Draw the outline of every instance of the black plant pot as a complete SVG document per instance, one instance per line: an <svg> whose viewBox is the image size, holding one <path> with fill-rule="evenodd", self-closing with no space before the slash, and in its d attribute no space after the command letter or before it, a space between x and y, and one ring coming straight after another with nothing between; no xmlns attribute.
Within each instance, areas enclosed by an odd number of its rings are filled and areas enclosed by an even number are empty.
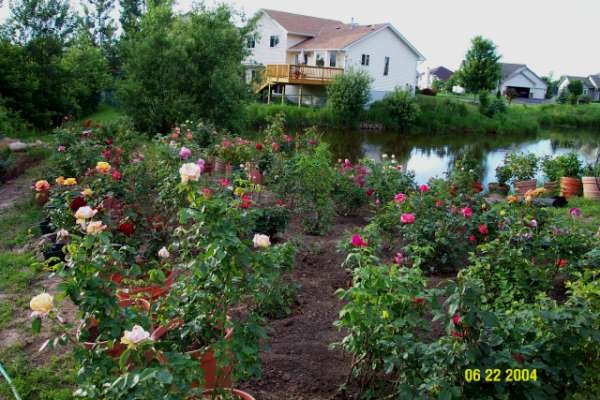
<svg viewBox="0 0 600 400"><path fill-rule="evenodd" d="M54 230L51 225L50 219L48 218L47 218L40 222L39 226L42 234L48 234L53 232Z"/></svg>
<svg viewBox="0 0 600 400"><path fill-rule="evenodd" d="M45 260L48 260L52 258L57 258L64 262L65 258L65 255L63 251L62 252L63 244L55 244L50 247L50 248L43 251L43 255Z"/></svg>

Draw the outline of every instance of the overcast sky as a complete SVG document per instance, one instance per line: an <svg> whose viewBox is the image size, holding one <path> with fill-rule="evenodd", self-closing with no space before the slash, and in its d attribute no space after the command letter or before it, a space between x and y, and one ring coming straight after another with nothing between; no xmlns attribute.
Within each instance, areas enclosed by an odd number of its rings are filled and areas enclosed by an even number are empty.
<svg viewBox="0 0 600 400"><path fill-rule="evenodd" d="M468 47L471 38L479 34L491 39L496 43L503 62L525 63L541 76L553 72L555 77L565 74L582 75L600 73L600 0L394 0L344 0L227 0L250 15L262 8L267 8L341 20L349 23L353 17L357 23L364 24L390 22L417 48L422 52L427 59L418 69L443 65L453 69L458 67ZM178 0L178 9L189 9L192 0ZM0 19L8 14L8 0L4 0L4 4L0 11ZM75 5L78 0L71 0Z"/></svg>

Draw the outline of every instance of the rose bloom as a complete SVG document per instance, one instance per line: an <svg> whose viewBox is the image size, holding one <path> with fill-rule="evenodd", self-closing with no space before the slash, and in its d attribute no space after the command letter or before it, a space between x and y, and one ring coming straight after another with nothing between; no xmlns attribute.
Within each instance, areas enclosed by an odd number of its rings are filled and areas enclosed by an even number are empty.
<svg viewBox="0 0 600 400"><path fill-rule="evenodd" d="M534 219L533 219L529 222L529 226L533 228L537 228L538 224L538 222Z"/></svg>
<svg viewBox="0 0 600 400"><path fill-rule="evenodd" d="M403 203L405 200L406 202L407 197L404 193L399 193L394 196L394 201L398 204Z"/></svg>
<svg viewBox="0 0 600 400"><path fill-rule="evenodd" d="M478 227L478 229L479 233L483 235L487 235L489 232L487 225L484 224L480 224Z"/></svg>
<svg viewBox="0 0 600 400"><path fill-rule="evenodd" d="M192 151L188 148L184 146L184 147L181 148L179 152L179 156L182 160L186 160L187 159L192 155Z"/></svg>
<svg viewBox="0 0 600 400"><path fill-rule="evenodd" d="M250 196L246 194L245 194L241 196L241 200L240 207L243 209L247 209L253 204L252 200Z"/></svg>
<svg viewBox="0 0 600 400"><path fill-rule="evenodd" d="M425 300L424 298L420 297L415 297L413 300L414 304L416 305L420 305L424 304Z"/></svg>
<svg viewBox="0 0 600 400"><path fill-rule="evenodd" d="M97 211L88 206L83 206L78 209L75 214L75 218L77 219L77 223L81 223L86 221L85 220L93 218L96 215Z"/></svg>
<svg viewBox="0 0 600 400"><path fill-rule="evenodd" d="M200 178L201 172L200 168L197 164L193 163L187 163L182 165L179 171L181 179L181 183L187 184L190 181L196 181Z"/></svg>
<svg viewBox="0 0 600 400"><path fill-rule="evenodd" d="M475 243L476 241L476 237L472 234L471 234L468 239L471 243Z"/></svg>
<svg viewBox="0 0 600 400"><path fill-rule="evenodd" d="M196 163L200 169L200 173L202 174L205 170L205 164L206 164L204 159L201 158L197 160Z"/></svg>
<svg viewBox="0 0 600 400"><path fill-rule="evenodd" d="M404 256L402 252L398 252L395 257L394 260L396 264L401 265L404 263Z"/></svg>
<svg viewBox="0 0 600 400"><path fill-rule="evenodd" d="M256 143L255 146L256 150L261 151L263 149L263 145L260 143Z"/></svg>
<svg viewBox="0 0 600 400"><path fill-rule="evenodd" d="M271 148L273 152L278 152L280 150L280 146L279 144L274 142L273 144L272 142Z"/></svg>
<svg viewBox="0 0 600 400"><path fill-rule="evenodd" d="M72 211L75 211L87 205L87 204L86 200L82 197L81 196L77 196L70 202L69 206Z"/></svg>
<svg viewBox="0 0 600 400"><path fill-rule="evenodd" d="M72 186L77 184L77 182L76 178L68 178L64 180L63 184L66 186Z"/></svg>
<svg viewBox="0 0 600 400"><path fill-rule="evenodd" d="M118 230L126 236L132 236L135 230L135 227L133 223L129 221L127 221L122 223L118 225Z"/></svg>
<svg viewBox="0 0 600 400"><path fill-rule="evenodd" d="M403 213L400 218L401 223L404 224L412 224L415 222L416 218L414 213Z"/></svg>
<svg viewBox="0 0 600 400"><path fill-rule="evenodd" d="M149 332L145 331L141 326L136 325L129 331L125 330L120 342L126 345L131 348L135 348L138 344L147 340L151 340Z"/></svg>
<svg viewBox="0 0 600 400"><path fill-rule="evenodd" d="M453 324L456 325L458 325L461 321L461 317L459 313L457 313L453 315L451 319Z"/></svg>
<svg viewBox="0 0 600 400"><path fill-rule="evenodd" d="M512 195L507 197L507 200L509 204L514 204L512 203L518 202L518 197L516 195Z"/></svg>
<svg viewBox="0 0 600 400"><path fill-rule="evenodd" d="M440 208L444 206L444 202L445 201L437 199L435 204L437 208Z"/></svg>
<svg viewBox="0 0 600 400"><path fill-rule="evenodd" d="M35 191L39 192L43 192L49 190L50 188L50 184L45 180L38 180L35 184Z"/></svg>
<svg viewBox="0 0 600 400"><path fill-rule="evenodd" d="M108 162L102 161L98 161L96 167L95 166L96 171L102 174L105 174L109 172L111 168L111 166Z"/></svg>
<svg viewBox="0 0 600 400"><path fill-rule="evenodd" d="M56 237L57 242L63 242L69 239L70 233L65 229L61 229L57 232Z"/></svg>
<svg viewBox="0 0 600 400"><path fill-rule="evenodd" d="M53 301L53 296L47 293L41 293L31 299L30 303L30 307L34 314L33 316L37 316L46 315L54 308Z"/></svg>
<svg viewBox="0 0 600 400"><path fill-rule="evenodd" d="M207 199L210 199L212 197L213 193L212 189L208 188L203 188L202 191L203 197Z"/></svg>
<svg viewBox="0 0 600 400"><path fill-rule="evenodd" d="M253 238L253 242L254 248L268 248L271 244L270 239L268 235L260 234L255 234Z"/></svg>
<svg viewBox="0 0 600 400"><path fill-rule="evenodd" d="M565 259L560 259L556 261L556 266L559 268L563 268L568 265L568 261Z"/></svg>
<svg viewBox="0 0 600 400"><path fill-rule="evenodd" d="M424 193L429 191L429 186L425 184L419 186L419 189L421 193Z"/></svg>
<svg viewBox="0 0 600 400"><path fill-rule="evenodd" d="M64 185L65 178L62 176L58 176L60 177L56 178L55 182L60 185Z"/></svg>
<svg viewBox="0 0 600 400"><path fill-rule="evenodd" d="M158 252L158 256L163 259L167 259L170 257L170 253L164 245Z"/></svg>
<svg viewBox="0 0 600 400"><path fill-rule="evenodd" d="M60 145L57 147L57 151L60 152L64 152L66 151L66 147L64 145Z"/></svg>
<svg viewBox="0 0 600 400"><path fill-rule="evenodd" d="M84 189L81 193L84 197L88 197L92 195L93 193L93 191L89 188Z"/></svg>
<svg viewBox="0 0 600 400"><path fill-rule="evenodd" d="M355 233L352 237L351 242L352 246L355 247L367 247L367 244L360 235L356 234Z"/></svg>
<svg viewBox="0 0 600 400"><path fill-rule="evenodd" d="M465 218L471 218L473 214L473 210L469 207L465 207L461 209L461 212Z"/></svg>
<svg viewBox="0 0 600 400"><path fill-rule="evenodd" d="M86 229L86 233L91 235L95 235L103 231L108 227L105 225L100 221L92 221L87 225Z"/></svg>
<svg viewBox="0 0 600 400"><path fill-rule="evenodd" d="M186 133L186 139L191 140L193 139L193 133L191 131L187 130Z"/></svg>
<svg viewBox="0 0 600 400"><path fill-rule="evenodd" d="M229 179L225 178L220 178L218 182L222 187L226 187L230 185L231 183Z"/></svg>
<svg viewBox="0 0 600 400"><path fill-rule="evenodd" d="M576 207L574 207L570 209L570 215L573 217L580 217L581 215L582 214L580 209Z"/></svg>

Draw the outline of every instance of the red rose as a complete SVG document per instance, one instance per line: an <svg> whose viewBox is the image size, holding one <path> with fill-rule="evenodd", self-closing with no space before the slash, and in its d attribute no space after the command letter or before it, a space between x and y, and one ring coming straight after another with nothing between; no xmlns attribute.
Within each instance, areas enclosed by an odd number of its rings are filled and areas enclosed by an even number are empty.
<svg viewBox="0 0 600 400"><path fill-rule="evenodd" d="M122 175L118 170L114 169L112 173L112 176L113 180L118 181L122 178Z"/></svg>
<svg viewBox="0 0 600 400"><path fill-rule="evenodd" d="M520 363L523 363L525 361L525 357L522 355L518 353L511 353L512 358L516 361Z"/></svg>
<svg viewBox="0 0 600 400"><path fill-rule="evenodd" d="M425 300L424 298L420 297L415 297L413 300L414 304L416 305L420 305L424 304Z"/></svg>
<svg viewBox="0 0 600 400"><path fill-rule="evenodd" d="M556 261L556 266L559 268L563 268L568 265L568 261L565 259L558 259L560 260Z"/></svg>
<svg viewBox="0 0 600 400"><path fill-rule="evenodd" d="M252 205L252 201L251 197L247 195L244 195L241 197L241 201L240 206L242 209L247 209Z"/></svg>
<svg viewBox="0 0 600 400"><path fill-rule="evenodd" d="M76 211L81 207L88 205L87 204L86 200L83 197L79 196L73 199L70 204L70 208L72 211Z"/></svg>
<svg viewBox="0 0 600 400"><path fill-rule="evenodd" d="M275 143L272 143L271 147L273 152L278 152L280 150L280 146L279 144L274 142Z"/></svg>
<svg viewBox="0 0 600 400"><path fill-rule="evenodd" d="M452 334L452 336L457 337L455 338L463 339L464 336L463 333L457 331L453 331Z"/></svg>
<svg viewBox="0 0 600 400"><path fill-rule="evenodd" d="M108 145L112 145L113 144L113 140L112 138L108 138L106 141L107 146Z"/></svg>
<svg viewBox="0 0 600 400"><path fill-rule="evenodd" d="M468 239L471 243L476 243L476 241L477 241L475 236L472 234L471 234Z"/></svg>
<svg viewBox="0 0 600 400"><path fill-rule="evenodd" d="M473 184L473 189L475 193L479 193L483 191L483 187L481 183L482 182L476 181Z"/></svg>
<svg viewBox="0 0 600 400"><path fill-rule="evenodd" d="M451 320L454 325L456 325L460 324L461 320L461 318L460 314L457 313L452 316Z"/></svg>
<svg viewBox="0 0 600 400"><path fill-rule="evenodd" d="M478 227L478 229L479 233L483 235L487 235L489 233L487 225L483 224L480 224Z"/></svg>
<svg viewBox="0 0 600 400"><path fill-rule="evenodd" d="M257 151L258 149L260 152L263 148L263 145L260 143L256 143L255 147Z"/></svg>
<svg viewBox="0 0 600 400"><path fill-rule="evenodd" d="M135 229L135 227L133 223L129 221L121 223L118 227L118 231L122 233L126 236L130 236L134 233Z"/></svg>
<svg viewBox="0 0 600 400"><path fill-rule="evenodd" d="M102 151L102 155L105 160L110 160L111 156L111 150L109 149L105 149L107 150Z"/></svg>

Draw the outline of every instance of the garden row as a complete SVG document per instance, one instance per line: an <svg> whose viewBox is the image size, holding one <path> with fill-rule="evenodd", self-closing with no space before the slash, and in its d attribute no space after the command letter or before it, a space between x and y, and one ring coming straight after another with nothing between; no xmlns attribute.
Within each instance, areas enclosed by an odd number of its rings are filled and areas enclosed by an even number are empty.
<svg viewBox="0 0 600 400"><path fill-rule="evenodd" d="M535 198L542 191L530 191L527 195L491 204L482 195L475 166L462 159L446 180L438 179L417 187L409 174L398 169L392 161L384 164L388 192L375 192L380 202L374 217L366 227L343 241L342 248L347 254L345 265L353 274L352 287L338 292L346 302L337 324L349 333L339 345L353 355L353 371L348 383L356 382L362 398L477 399L499 398L522 399L578 399L599 397L600 325L599 237L576 223L585 217L579 208L564 209L570 222L555 219L549 209L536 206ZM430 282L446 282L436 287L428 283L430 274L439 277ZM456 274L456 279L438 279L445 276Z"/></svg>

